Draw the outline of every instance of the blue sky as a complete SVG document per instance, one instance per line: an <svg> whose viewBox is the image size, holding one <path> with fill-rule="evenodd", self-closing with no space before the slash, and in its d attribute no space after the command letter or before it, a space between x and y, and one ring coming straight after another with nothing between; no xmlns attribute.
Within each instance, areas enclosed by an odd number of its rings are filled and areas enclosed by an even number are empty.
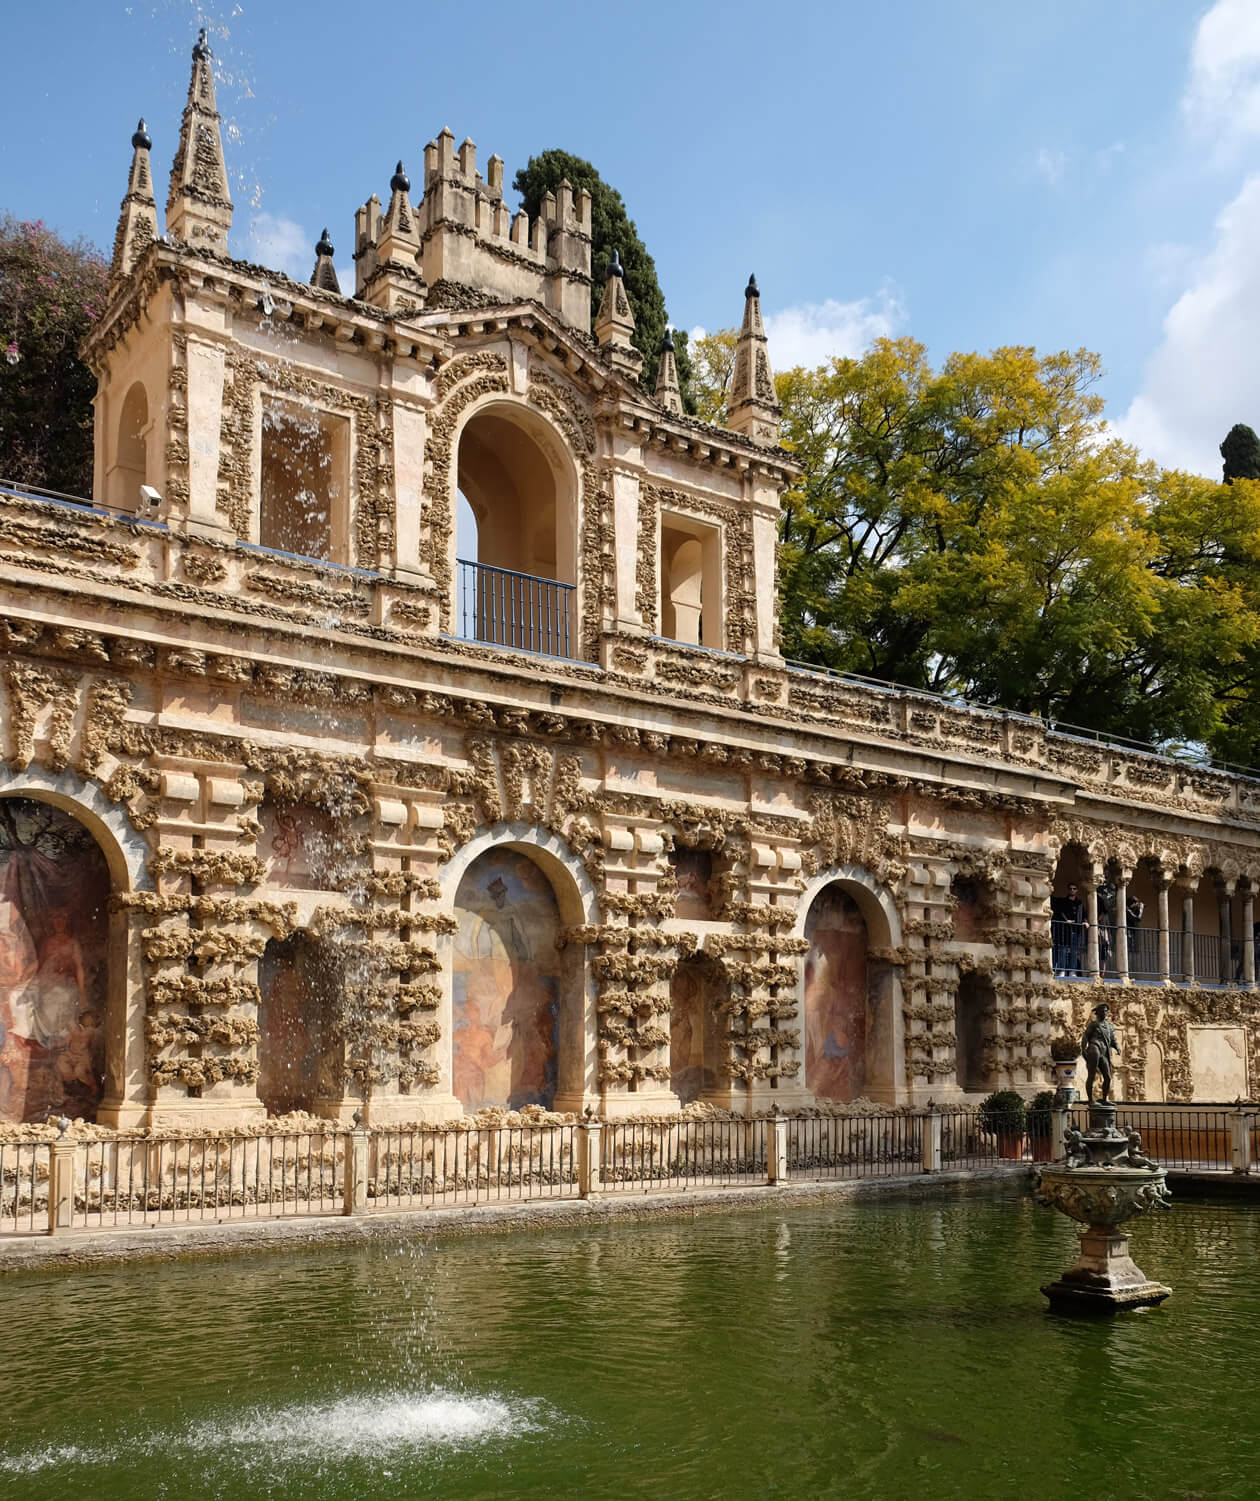
<svg viewBox="0 0 1260 1501"><path fill-rule="evenodd" d="M674 323L713 328L738 321L748 270L758 273L776 365L854 352L879 333L913 334L934 356L1009 343L1094 348L1104 356L1108 410L1119 429L1160 462L1217 473L1216 445L1233 421L1260 422L1260 0L911 0L698 4L503 3L487 0L441 6L381 0L357 8L339 0L229 0L206 9L187 0L60 0L3 6L0 207L110 247L137 115L148 117L159 184L174 150L196 26L211 26L236 206L234 249L306 276L325 222L347 266L354 208L374 190L383 196L399 155L419 177L423 145L444 126L505 158L508 180L531 153L557 144L589 158L622 194L656 260Z"/></svg>

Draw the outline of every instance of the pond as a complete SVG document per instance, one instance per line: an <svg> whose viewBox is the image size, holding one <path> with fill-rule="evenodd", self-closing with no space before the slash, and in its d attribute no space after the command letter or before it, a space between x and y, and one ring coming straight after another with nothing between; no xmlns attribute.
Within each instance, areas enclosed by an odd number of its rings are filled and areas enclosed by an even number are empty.
<svg viewBox="0 0 1260 1501"><path fill-rule="evenodd" d="M16 1498L655 1496L897 1497L911 1493L978 1498L1086 1493L1135 1498L1256 1497L1260 1463L1253 1416L1260 1359L1260 1206L1186 1204L1136 1227L1137 1262L1176 1291L1164 1308L1094 1323L1049 1315L1037 1287L1071 1262L1075 1240L1068 1223L1017 1194L966 1193L950 1198L847 1203L585 1229L322 1248L211 1261L13 1276L0 1281L0 1495Z"/></svg>

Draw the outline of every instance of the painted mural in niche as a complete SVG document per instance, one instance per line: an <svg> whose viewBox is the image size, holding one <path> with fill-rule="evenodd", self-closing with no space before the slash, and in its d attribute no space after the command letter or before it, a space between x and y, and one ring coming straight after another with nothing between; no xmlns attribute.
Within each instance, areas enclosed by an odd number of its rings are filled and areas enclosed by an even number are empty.
<svg viewBox="0 0 1260 1501"><path fill-rule="evenodd" d="M865 1083L868 981L866 924L855 902L838 886L828 886L812 903L803 934L809 945L804 968L804 1014L806 1039L805 1084L818 1098L843 1101L860 1097Z"/></svg>
<svg viewBox="0 0 1260 1501"><path fill-rule="evenodd" d="M340 865L345 863L345 855L332 818L323 810L300 804L276 804L266 802L259 813L262 830L258 847L267 863L267 879L270 883L296 890L335 889Z"/></svg>
<svg viewBox="0 0 1260 1501"><path fill-rule="evenodd" d="M343 990L341 966L328 947L300 933L284 941L269 940L260 961L259 1064L258 1095L271 1116L298 1111L317 1112L341 1099L344 1047L337 1002Z"/></svg>
<svg viewBox="0 0 1260 1501"><path fill-rule="evenodd" d="M671 858L677 882L675 900L675 918L711 921L714 915L711 894L711 880L713 872L713 857L710 851L680 847L675 850Z"/></svg>
<svg viewBox="0 0 1260 1501"><path fill-rule="evenodd" d="M561 965L556 943L561 922L554 891L543 872L526 856L512 849L495 849L474 860L459 883L454 904L459 927L453 943L453 1091L468 1113L491 1105L517 1109L530 1103L550 1108L557 1089Z"/></svg>
<svg viewBox="0 0 1260 1501"><path fill-rule="evenodd" d="M680 961L670 983L670 1087L683 1105L712 1094L718 1088L719 1080L715 1065L717 1017L713 1006L718 983L711 960L698 959Z"/></svg>
<svg viewBox="0 0 1260 1501"><path fill-rule="evenodd" d="M15 1123L47 1120L61 1115L94 1120L103 1089L108 926L109 872L103 853L87 829L60 809L32 799L0 799L0 1121Z"/></svg>

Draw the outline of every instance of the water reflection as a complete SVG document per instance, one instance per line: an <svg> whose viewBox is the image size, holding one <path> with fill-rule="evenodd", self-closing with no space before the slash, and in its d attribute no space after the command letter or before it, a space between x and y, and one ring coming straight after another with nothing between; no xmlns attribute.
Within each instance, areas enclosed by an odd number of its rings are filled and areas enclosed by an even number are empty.
<svg viewBox="0 0 1260 1501"><path fill-rule="evenodd" d="M1260 1243L1260 1211L1187 1206L1143 1227L1141 1257L1177 1290L1166 1308L1101 1323L1049 1317L1036 1288L1071 1259L1071 1228L1019 1198L856 1204L598 1229L345 1248L226 1261L12 1279L0 1286L0 1385L8 1424L0 1445L0 1492L21 1496L320 1496L799 1495L895 1496L931 1485L940 1496L1003 1497L1016 1490L1107 1490L1121 1497L1254 1497L1255 1447L1240 1406L1240 1373L1255 1370L1260 1303L1251 1278Z"/></svg>

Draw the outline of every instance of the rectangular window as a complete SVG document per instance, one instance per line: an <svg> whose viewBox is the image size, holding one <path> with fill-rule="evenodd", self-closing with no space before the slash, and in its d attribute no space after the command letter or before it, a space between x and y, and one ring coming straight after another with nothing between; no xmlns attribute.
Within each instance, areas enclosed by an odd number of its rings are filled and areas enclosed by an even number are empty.
<svg viewBox="0 0 1260 1501"><path fill-rule="evenodd" d="M718 649L724 646L723 617L721 597L721 541L719 527L676 515L662 515L660 553L661 561L661 635L671 640Z"/></svg>
<svg viewBox="0 0 1260 1501"><path fill-rule="evenodd" d="M259 527L259 542L263 547L321 560L348 563L348 490L349 422L345 418L284 403L268 402L263 407Z"/></svg>

